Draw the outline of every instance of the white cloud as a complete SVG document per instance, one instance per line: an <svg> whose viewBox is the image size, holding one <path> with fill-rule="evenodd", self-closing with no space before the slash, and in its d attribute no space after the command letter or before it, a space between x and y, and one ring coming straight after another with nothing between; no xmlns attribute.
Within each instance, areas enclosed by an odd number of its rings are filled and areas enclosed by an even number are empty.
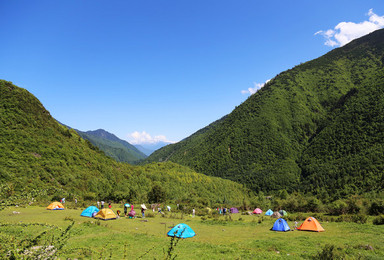
<svg viewBox="0 0 384 260"><path fill-rule="evenodd" d="M135 132L128 134L128 142L132 144L155 144L160 142L173 143L175 142L171 141L167 140L166 136L162 135L160 135L152 137L151 135L144 131L142 132L135 131Z"/></svg>
<svg viewBox="0 0 384 260"><path fill-rule="evenodd" d="M319 31L314 34L317 35L322 35L326 40L324 44L331 47L338 46L342 46L357 38L358 38L374 31L380 29L384 27L384 16L379 16L373 12L371 8L367 14L369 17L368 21L364 21L359 23L349 22L341 22L336 25L334 29L329 29L325 31Z"/></svg>
<svg viewBox="0 0 384 260"><path fill-rule="evenodd" d="M264 87L265 84L271 80L268 80L264 83L258 83L254 82L254 87L251 87L246 90L242 90L241 93L244 94L248 94L252 95L254 94L263 87Z"/></svg>

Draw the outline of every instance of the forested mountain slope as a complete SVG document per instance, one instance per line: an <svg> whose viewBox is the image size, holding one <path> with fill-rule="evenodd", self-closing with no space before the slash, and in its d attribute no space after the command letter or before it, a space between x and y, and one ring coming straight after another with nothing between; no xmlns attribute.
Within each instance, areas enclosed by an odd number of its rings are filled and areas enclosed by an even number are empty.
<svg viewBox="0 0 384 260"><path fill-rule="evenodd" d="M207 205L225 202L229 204L240 205L249 198L248 190L241 185L228 180L213 178L195 172L186 167L171 163L157 163L144 166L134 166L124 163L119 163L108 157L90 142L83 139L73 130L58 123L35 97L27 91L9 82L0 79L0 200L14 195L27 193L33 190L42 191L57 198L65 197L69 198L74 197L93 200L104 199L119 201L144 202L153 200L153 187L168 200L195 202L203 202Z"/></svg>
<svg viewBox="0 0 384 260"><path fill-rule="evenodd" d="M125 141L120 139L114 135L102 129L97 129L99 130L83 132L82 131L76 130L81 137L85 139L90 141L92 144L96 146L101 150L107 155L111 157L120 162L135 163L141 160L146 158L147 156L136 148L136 147Z"/></svg>
<svg viewBox="0 0 384 260"><path fill-rule="evenodd" d="M383 184L383 118L379 112L383 112L382 106L384 101L382 95L384 71L384 30L379 30L352 42L341 48L335 49L320 58L307 62L281 73L271 80L260 90L226 116L178 143L160 149L147 158L146 162L161 161L172 161L191 167L197 171L210 175L226 178L243 183L254 190L262 190L267 191L285 189L289 191L301 189L307 190L320 189L330 192L335 188L342 189L342 193L362 192L380 188Z"/></svg>

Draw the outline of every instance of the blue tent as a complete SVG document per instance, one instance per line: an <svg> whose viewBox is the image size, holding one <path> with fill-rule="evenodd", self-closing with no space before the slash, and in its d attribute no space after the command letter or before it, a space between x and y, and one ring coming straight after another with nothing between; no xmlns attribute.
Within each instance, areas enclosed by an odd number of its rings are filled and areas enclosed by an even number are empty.
<svg viewBox="0 0 384 260"><path fill-rule="evenodd" d="M189 238L195 236L196 234L188 225L181 223L172 228L167 234L169 236L175 236L179 238Z"/></svg>
<svg viewBox="0 0 384 260"><path fill-rule="evenodd" d="M287 222L285 222L287 221L281 218L280 218L276 220L271 230L276 231L289 231L290 229L290 227L289 227Z"/></svg>
<svg viewBox="0 0 384 260"><path fill-rule="evenodd" d="M270 209L264 214L267 216L271 216L273 213L274 212Z"/></svg>
<svg viewBox="0 0 384 260"><path fill-rule="evenodd" d="M87 208L81 213L81 216L88 217L93 217L93 213L95 213L99 212L99 209L98 208L94 206L91 206Z"/></svg>

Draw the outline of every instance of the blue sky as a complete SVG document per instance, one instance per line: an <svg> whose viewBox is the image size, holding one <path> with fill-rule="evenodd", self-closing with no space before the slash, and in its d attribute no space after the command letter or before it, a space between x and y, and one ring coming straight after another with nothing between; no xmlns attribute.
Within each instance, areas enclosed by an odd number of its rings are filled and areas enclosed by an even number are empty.
<svg viewBox="0 0 384 260"><path fill-rule="evenodd" d="M158 140L179 141L232 111L267 81L279 73L301 63L318 57L356 37L363 35L375 29L384 27L384 5L382 0L282 1L164 0L130 1L72 0L60 1L0 0L0 77L28 90L37 97L56 119L65 124L83 131L102 128L132 143L154 142Z"/></svg>

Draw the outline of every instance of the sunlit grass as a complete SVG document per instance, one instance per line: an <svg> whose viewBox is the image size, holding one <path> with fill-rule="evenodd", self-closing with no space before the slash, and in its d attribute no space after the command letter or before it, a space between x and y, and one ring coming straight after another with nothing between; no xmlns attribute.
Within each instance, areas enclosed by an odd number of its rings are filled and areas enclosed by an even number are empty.
<svg viewBox="0 0 384 260"><path fill-rule="evenodd" d="M175 252L179 259L244 259L267 258L284 258L289 257L293 259L308 258L314 256L327 244L332 244L350 258L360 255L379 259L384 257L384 240L383 235L384 227L367 224L360 224L339 222L321 223L326 231L321 233L300 231L278 232L269 231L275 220L268 217L263 217L235 214L231 216L231 221L222 216L217 219L211 218L203 220L199 217L184 216L180 213L167 214L165 218L158 214L151 218L140 218L130 219L123 217L116 220L102 221L80 216L82 209L68 209L61 211L49 211L42 207L31 207L25 208L8 208L0 213L0 224L41 223L65 229L70 223L67 219L75 221L75 225L71 230L70 237L57 255L62 259L72 258L89 259L102 257L116 259L132 258L153 259L163 259L170 240L166 235L169 229L179 223L186 223L198 234L192 238L182 240L176 247ZM1 226L1 233L17 239L22 239L36 235L44 230L44 226L30 226L21 232L22 226ZM13 210L21 213L13 215ZM288 222L290 226L294 226L294 222ZM367 248L368 244L373 250Z"/></svg>

